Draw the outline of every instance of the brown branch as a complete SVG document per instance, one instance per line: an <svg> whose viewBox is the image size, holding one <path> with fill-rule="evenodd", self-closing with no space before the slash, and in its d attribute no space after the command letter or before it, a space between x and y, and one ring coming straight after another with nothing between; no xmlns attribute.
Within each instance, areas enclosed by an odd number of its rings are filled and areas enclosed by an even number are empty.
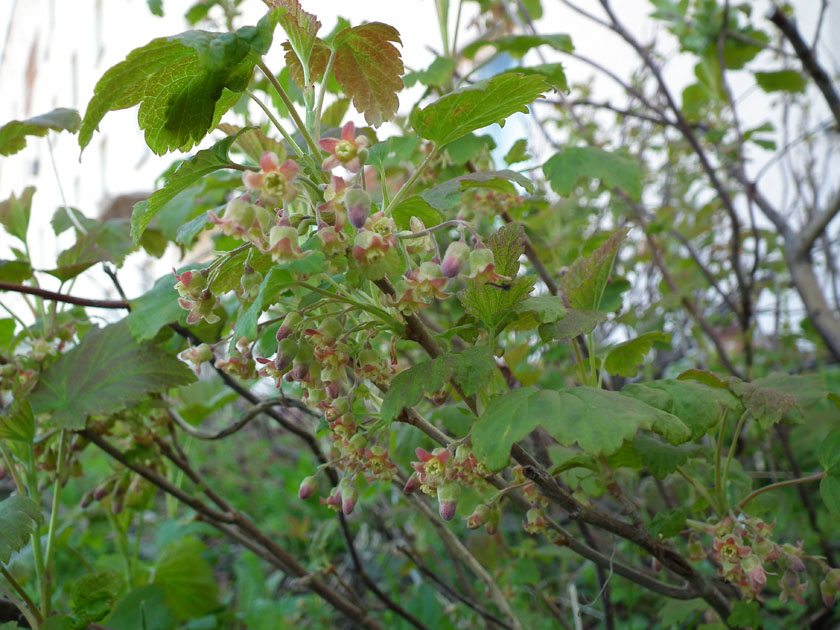
<svg viewBox="0 0 840 630"><path fill-rule="evenodd" d="M798 30L795 23L788 19L778 6L769 18L772 23L776 25L791 44L796 54L802 63L805 70L813 79L816 85L823 95L834 117L839 130L840 128L840 97L834 87L828 74L819 63L814 55L813 51L804 40Z"/></svg>
<svg viewBox="0 0 840 630"><path fill-rule="evenodd" d="M46 300L67 303L82 306L110 309L130 309L129 302L122 300L97 300L67 295L35 287L5 282L0 282L0 291L6 291L24 294L28 294L36 296Z"/></svg>

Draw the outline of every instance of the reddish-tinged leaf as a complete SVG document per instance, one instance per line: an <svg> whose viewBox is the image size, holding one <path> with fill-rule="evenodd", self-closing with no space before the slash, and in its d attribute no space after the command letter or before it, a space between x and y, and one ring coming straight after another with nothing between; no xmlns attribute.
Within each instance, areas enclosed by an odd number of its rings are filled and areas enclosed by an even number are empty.
<svg viewBox="0 0 840 630"><path fill-rule="evenodd" d="M308 63L315 43L317 33L321 26L316 16L303 10L298 0L263 0L266 4L273 9L286 9L279 17L278 20L289 38L290 46L303 63Z"/></svg>
<svg viewBox="0 0 840 630"><path fill-rule="evenodd" d="M404 70L400 52L391 42L401 43L399 32L391 26L376 21L341 31L333 41L336 52L334 63L335 78L358 111L364 113L367 123L376 126L394 117L399 105L397 94L403 87L401 76Z"/></svg>
<svg viewBox="0 0 840 630"><path fill-rule="evenodd" d="M315 44L311 52L309 62L309 82L313 83L321 80L325 72L331 51L328 45L320 39L316 39ZM292 79L299 87L304 88L305 84L302 65L290 42L287 41L282 43L282 47L286 50L285 59L288 68Z"/></svg>
<svg viewBox="0 0 840 630"><path fill-rule="evenodd" d="M619 248L628 230L622 229L616 232L600 247L594 252L588 256L580 258L571 265L561 281L561 287L571 306L578 309L598 310L608 280Z"/></svg>

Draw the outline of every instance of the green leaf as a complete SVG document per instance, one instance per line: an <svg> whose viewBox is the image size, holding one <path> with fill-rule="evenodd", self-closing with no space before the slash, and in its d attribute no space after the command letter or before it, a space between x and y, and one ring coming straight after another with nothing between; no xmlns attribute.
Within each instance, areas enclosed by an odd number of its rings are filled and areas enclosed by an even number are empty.
<svg viewBox="0 0 840 630"><path fill-rule="evenodd" d="M796 408L796 397L779 389L760 386L757 381L748 383L732 378L730 382L730 390L738 396L745 407L758 422L762 429L767 429L784 419L802 422L803 418Z"/></svg>
<svg viewBox="0 0 840 630"><path fill-rule="evenodd" d="M338 33L333 41L335 56L333 69L335 78L358 112L363 113L368 124L378 127L383 122L393 119L399 105L397 94L403 87L401 76L404 70L400 52L391 42L401 43L399 32L391 26L378 22L369 23L346 29Z"/></svg>
<svg viewBox="0 0 840 630"><path fill-rule="evenodd" d="M503 125L506 118L517 112L527 113L527 106L550 88L539 75L527 76L516 73L505 73L446 94L435 102L423 108L418 108L413 111L410 118L412 126L421 137L431 140L441 146L470 132L496 123Z"/></svg>
<svg viewBox="0 0 840 630"><path fill-rule="evenodd" d="M29 262L22 260L0 260L0 281L20 284L25 280L33 277L33 271Z"/></svg>
<svg viewBox="0 0 840 630"><path fill-rule="evenodd" d="M766 92L774 92L781 91L793 93L804 93L807 86L806 78L798 71L789 69L771 72L755 72L754 74L757 84Z"/></svg>
<svg viewBox="0 0 840 630"><path fill-rule="evenodd" d="M487 383L496 367L492 354L487 346L469 347L460 353L444 354L432 360L423 362L402 372L393 378L389 389L385 396L381 409L381 418L385 421L390 421L399 415L403 408L415 405L428 393L433 393L441 389L451 380L458 384L466 396L474 395Z"/></svg>
<svg viewBox="0 0 840 630"><path fill-rule="evenodd" d="M640 201L642 189L642 174L636 160L626 154L609 152L599 148L587 147L568 147L548 160L543 166L543 171L553 190L562 196L567 197L571 195L576 184L583 178L598 178L608 188L618 187L636 201Z"/></svg>
<svg viewBox="0 0 840 630"><path fill-rule="evenodd" d="M0 502L0 563L8 564L12 554L24 548L28 543L36 525L44 524L44 518L39 507L32 499L19 495L12 495Z"/></svg>
<svg viewBox="0 0 840 630"><path fill-rule="evenodd" d="M80 119L77 110L62 108L58 108L47 113L22 121L12 120L0 128L0 155L5 156L14 154L26 147L26 136L46 136L50 129L57 131L67 131L74 133L79 129Z"/></svg>
<svg viewBox="0 0 840 630"><path fill-rule="evenodd" d="M653 331L619 344L612 348L605 358L604 367L609 373L627 378L635 376L646 355L656 342L666 344L670 342L670 335L659 331Z"/></svg>
<svg viewBox="0 0 840 630"><path fill-rule="evenodd" d="M147 144L157 155L177 149L185 151L197 144L239 98L239 94L247 87L254 66L260 55L269 49L277 15L273 12L262 19L257 27L245 26L232 33L216 33L194 30L166 38L159 38L131 52L124 61L109 69L98 82L83 119L79 136L80 147L84 149L89 143L100 122L108 112L132 107L139 104L138 124L144 131Z"/></svg>
<svg viewBox="0 0 840 630"><path fill-rule="evenodd" d="M593 331L598 324L607 320L607 314L600 311L594 311L579 309L567 309L566 315L555 323L541 325L539 329L540 338L545 341L564 339L572 339L582 334L587 334Z"/></svg>
<svg viewBox="0 0 840 630"><path fill-rule="evenodd" d="M474 59L477 52L486 45L496 49L494 54L506 53L517 59L522 58L529 50L542 45L547 45L557 50L568 53L574 50L571 38L565 34L554 34L542 35L537 34L533 35L511 35L489 40L479 40L463 48L462 54L469 59Z"/></svg>
<svg viewBox="0 0 840 630"><path fill-rule="evenodd" d="M445 216L438 210L432 206L420 196L414 195L403 200L392 212L392 217L401 230L410 230L410 220L413 216L419 218L427 228L432 227L439 224L445 220Z"/></svg>
<svg viewBox="0 0 840 630"><path fill-rule="evenodd" d="M733 605L731 614L727 619L727 624L739 628L760 628L762 625L759 603L754 601L747 602L741 601L736 601Z"/></svg>
<svg viewBox="0 0 840 630"><path fill-rule="evenodd" d="M71 617L67 615L59 614L61 615L54 615L45 620L43 624L40 627L41 630L74 630L76 625Z"/></svg>
<svg viewBox="0 0 840 630"><path fill-rule="evenodd" d="M542 425L562 444L568 446L577 443L586 453L608 455L617 451L624 440L632 438L639 429L652 430L673 444L679 444L691 438L691 431L679 418L616 392L587 387L576 387L559 392L562 398L562 417L555 417Z"/></svg>
<svg viewBox="0 0 840 630"><path fill-rule="evenodd" d="M657 617L663 628L673 628L674 626L695 618L697 614L702 613L709 609L709 605L703 599L697 598L696 599L686 600L669 599L660 610Z"/></svg>
<svg viewBox="0 0 840 630"><path fill-rule="evenodd" d="M178 244L190 247L201 232L207 228L212 223L205 211L191 220L181 225L178 230L175 241Z"/></svg>
<svg viewBox="0 0 840 630"><path fill-rule="evenodd" d="M201 554L205 548L204 544L193 536L188 536L170 544L162 551L155 565L153 583L164 591L167 603L178 619L189 619L207 615L218 607L218 587L212 569Z"/></svg>
<svg viewBox="0 0 840 630"><path fill-rule="evenodd" d="M571 265L561 280L560 287L571 306L578 309L591 310L598 310L620 246L628 230L624 228L614 233L604 244L588 256L579 258Z"/></svg>
<svg viewBox="0 0 840 630"><path fill-rule="evenodd" d="M322 129L336 128L341 127L345 116L349 108L350 100L346 98L339 98L325 108L321 118L321 125Z"/></svg>
<svg viewBox="0 0 840 630"><path fill-rule="evenodd" d="M30 398L34 414L52 412L52 423L58 427L76 430L83 429L88 415L112 413L140 402L148 393L161 392L196 380L194 374L184 363L151 344L138 344L132 337L126 319L104 328L90 330L77 346L62 356L44 372Z"/></svg>
<svg viewBox="0 0 840 630"><path fill-rule="evenodd" d="M685 528L687 514L685 508L678 508L657 513L652 520L649 528L650 532L653 536L661 536L665 538L671 538L679 534Z"/></svg>
<svg viewBox="0 0 840 630"><path fill-rule="evenodd" d="M685 380L665 379L644 383L629 384L621 390L622 394L638 399L654 407L675 415L691 428L693 440L699 438L718 423L721 417L721 411L723 407L736 411L740 408L738 401L728 390L710 387L704 384Z"/></svg>
<svg viewBox="0 0 840 630"><path fill-rule="evenodd" d="M164 14L163 9L163 4L162 0L147 0L147 4L151 13L158 17L163 17Z"/></svg>
<svg viewBox="0 0 840 630"><path fill-rule="evenodd" d="M176 322L185 317L186 311L178 305L178 292L174 288L176 281L173 274L166 274L157 280L152 289L141 296L130 301L131 311L125 320L133 337L139 342L150 340L157 334L160 329L168 324ZM182 268L180 272L185 271L189 268Z"/></svg>
<svg viewBox="0 0 840 630"><path fill-rule="evenodd" d="M822 480L820 484L820 492L822 500L829 512L836 516L840 516L840 469L835 468L827 472L826 476Z"/></svg>
<svg viewBox="0 0 840 630"><path fill-rule="evenodd" d="M77 276L95 264L105 261L113 262L112 256L96 243L98 234L93 232L85 234L78 233L76 243L71 247L61 252L56 259L58 267L46 272L64 282Z"/></svg>
<svg viewBox="0 0 840 630"><path fill-rule="evenodd" d="M507 394L492 398L482 416L473 426L471 433L471 441L475 455L492 471L497 471L507 466L512 445L531 433L543 420L559 413L560 396L557 392L528 387L513 390Z"/></svg>
<svg viewBox="0 0 840 630"><path fill-rule="evenodd" d="M688 459L698 448L694 445L684 445L676 446L663 442L656 437L639 433L633 439L633 448L652 475L658 479L662 479L688 460Z"/></svg>
<svg viewBox="0 0 840 630"><path fill-rule="evenodd" d="M447 84L452 77L455 67L455 63L453 59L446 57L436 57L435 59L426 70L414 72L407 74L403 77L403 82L406 88L410 88L417 82L427 86L441 86Z"/></svg>
<svg viewBox="0 0 840 630"><path fill-rule="evenodd" d="M70 588L70 592L73 614L78 620L86 625L103 619L110 611L114 601L123 587L123 581L118 573L112 571L102 573L88 574L73 582Z"/></svg>
<svg viewBox="0 0 840 630"><path fill-rule="evenodd" d="M549 85L556 90L568 93L569 89L563 64L559 63L546 63L544 64L537 64L532 66L518 67L509 71L521 74L527 76L537 75L542 76Z"/></svg>
<svg viewBox="0 0 840 630"><path fill-rule="evenodd" d="M176 626L174 616L166 601L166 594L162 588L151 583L134 589L118 600L112 612L103 623L106 627L123 630L170 630Z"/></svg>
<svg viewBox="0 0 840 630"><path fill-rule="evenodd" d="M541 425L563 445L568 446L577 443L584 452L597 455L609 455L619 450L623 441L634 436L639 429L653 430L673 443L685 442L690 436L690 430L676 417L614 392L585 387L555 391L526 387L492 399L482 417L474 424L471 435L476 454L494 471L506 466L511 445Z"/></svg>
<svg viewBox="0 0 840 630"><path fill-rule="evenodd" d="M524 254L524 232L522 226L513 222L504 226L490 238L487 244L494 254L496 272L514 279L510 282L499 286L480 283L474 280L470 280L465 290L457 296L468 313L488 326L498 329L505 320L513 316L513 309L520 302L525 299L533 288L535 280L533 276L517 277L519 266L519 258Z"/></svg>
<svg viewBox="0 0 840 630"><path fill-rule="evenodd" d="M32 443L35 434L34 419L32 408L29 399L24 399L20 400L16 398L0 416L0 439L5 440L17 441L27 443Z"/></svg>
<svg viewBox="0 0 840 630"><path fill-rule="evenodd" d="M169 179L163 188L155 192L146 200L135 204L131 220L131 237L138 243L143 232L155 216L179 193L194 185L209 174L218 170L229 167L230 161L228 155L231 145L249 128L245 128L233 135L226 137L207 149L202 150L180 164L178 168Z"/></svg>
<svg viewBox="0 0 840 630"><path fill-rule="evenodd" d="M462 193L467 190L477 188L484 188L510 194L516 194L517 190L511 182L515 182L530 192L533 191L533 184L526 176L511 170L494 171L473 173L454 178L421 193L421 197L433 207L443 212L460 205L462 200Z"/></svg>
<svg viewBox="0 0 840 630"><path fill-rule="evenodd" d="M824 470L828 470L836 466L840 471L840 426L833 430L821 441L818 453L818 459L821 466Z"/></svg>
<svg viewBox="0 0 840 630"><path fill-rule="evenodd" d="M16 323L14 319L8 318L0 319L0 348L6 349L15 336Z"/></svg>
<svg viewBox="0 0 840 630"><path fill-rule="evenodd" d="M489 155L489 152L496 148L496 144L493 138L488 134L478 136L474 133L470 133L446 145L445 151L453 164L461 166L465 165L469 161L475 159L483 155Z"/></svg>
<svg viewBox="0 0 840 630"><path fill-rule="evenodd" d="M273 268L264 278L260 286L258 295L247 309L241 314L237 320L232 341L233 343L241 337L251 340L256 339L258 332L257 323L261 313L276 300L278 294L292 282L293 278L290 272L286 270Z"/></svg>
<svg viewBox="0 0 840 630"><path fill-rule="evenodd" d="M13 193L10 198L0 203L0 222L9 234L19 239L21 242L26 243L26 239L31 211L32 198L36 189L30 186L24 189L19 197Z"/></svg>
<svg viewBox="0 0 840 630"><path fill-rule="evenodd" d="M503 158L506 164L510 165L530 160L532 157L527 150L527 140L523 138L516 141L511 147Z"/></svg>

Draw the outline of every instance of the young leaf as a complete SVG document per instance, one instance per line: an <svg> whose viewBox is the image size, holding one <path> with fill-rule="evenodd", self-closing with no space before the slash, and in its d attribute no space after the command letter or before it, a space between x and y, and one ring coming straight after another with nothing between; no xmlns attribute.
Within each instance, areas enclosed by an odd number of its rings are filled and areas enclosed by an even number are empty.
<svg viewBox="0 0 840 630"><path fill-rule="evenodd" d="M195 155L182 162L163 188L153 193L147 200L139 202L134 206L131 221L131 235L135 242L139 242L143 232L157 214L179 193L194 185L207 175L218 170L229 167L231 163L228 154L232 144L244 133L250 128L246 128L217 142L210 148L198 151Z"/></svg>
<svg viewBox="0 0 840 630"><path fill-rule="evenodd" d="M490 40L479 40L465 47L461 53L468 59L474 59L477 52L486 45L495 49L495 54L506 53L520 60L529 50L542 45L547 45L557 50L568 53L574 50L571 38L565 34L551 34L545 35L535 34L533 35L516 35L506 36Z"/></svg>
<svg viewBox="0 0 840 630"><path fill-rule="evenodd" d="M0 260L0 281L18 284L32 277L33 273L32 267L28 261L20 260Z"/></svg>
<svg viewBox="0 0 840 630"><path fill-rule="evenodd" d="M25 243L26 239L31 211L32 198L35 191L35 187L26 187L19 197L14 194L8 199L0 203L0 222L8 233Z"/></svg>
<svg viewBox="0 0 840 630"><path fill-rule="evenodd" d="M503 158L506 164L510 165L530 160L532 157L527 151L527 140L523 138L516 141L511 147Z"/></svg>
<svg viewBox="0 0 840 630"><path fill-rule="evenodd" d="M445 95L435 102L423 108L418 108L413 111L410 118L412 126L421 137L431 140L440 146L452 141L472 131L497 123L502 127L507 117L518 112L528 113L527 106L550 88L540 75L527 76L516 73L506 73L460 89Z"/></svg>
<svg viewBox="0 0 840 630"><path fill-rule="evenodd" d="M98 82L83 119L79 136L80 147L84 149L89 143L100 122L108 112L140 105L137 122L144 131L147 145L158 155L177 149L185 151L197 144L239 98L239 94L246 88L256 61L269 48L278 14L272 11L255 27L243 27L232 33L217 33L195 30L166 38L159 38L131 52L124 61L109 69Z"/></svg>
<svg viewBox="0 0 840 630"><path fill-rule="evenodd" d="M836 516L840 516L840 469L834 467L822 480L820 484L820 491L821 497L826 507L830 513Z"/></svg>
<svg viewBox="0 0 840 630"><path fill-rule="evenodd" d="M670 336L660 331L653 331L619 344L612 348L607 355L603 367L611 374L628 378L635 376L646 355L655 343L666 343L670 342Z"/></svg>
<svg viewBox="0 0 840 630"><path fill-rule="evenodd" d="M177 626L173 614L166 601L166 594L162 588L153 584L147 584L132 590L118 600L111 613L103 622L109 628L118 628L122 630L167 630Z"/></svg>
<svg viewBox="0 0 840 630"><path fill-rule="evenodd" d="M513 223L504 226L488 240L488 246L494 253L495 271L514 280L499 286L480 283L474 280L469 281L467 287L458 296L465 309L474 317L489 326L497 328L508 318L513 315L513 308L527 296L533 288L536 279L532 276L517 277L519 266L519 257L524 253L524 232L521 225Z"/></svg>
<svg viewBox="0 0 840 630"><path fill-rule="evenodd" d="M333 51L328 44L319 38L315 38L314 46L310 52L309 65L309 80L310 84L322 80L330 57ZM307 86L302 64L294 50L290 42L283 42L282 47L286 52L284 57L289 73L291 79L301 90Z"/></svg>
<svg viewBox="0 0 840 630"><path fill-rule="evenodd" d="M0 439L28 443L32 442L35 434L34 419L31 405L28 399L20 400L16 398L12 403L0 416Z"/></svg>
<svg viewBox="0 0 840 630"><path fill-rule="evenodd" d="M685 508L680 508L657 513L651 521L649 529L651 534L656 537L660 535L666 538L671 538L679 534L685 528L687 514Z"/></svg>
<svg viewBox="0 0 840 630"><path fill-rule="evenodd" d="M0 128L0 155L5 156L14 154L26 147L26 136L45 136L51 129L55 131L67 131L74 133L79 129L80 119L77 110L62 108L58 108L47 113L22 121L12 120Z"/></svg>
<svg viewBox="0 0 840 630"><path fill-rule="evenodd" d="M93 573L85 575L73 582L70 588L70 593L73 613L76 618L85 625L99 621L109 613L116 598L123 586L123 580L118 573L110 571L99 573Z"/></svg>
<svg viewBox="0 0 840 630"><path fill-rule="evenodd" d="M445 220L445 216L438 210L431 205L420 196L415 195L402 200L392 213L392 217L401 230L410 230L410 218L417 217L422 220L426 228L432 227L441 223Z"/></svg>
<svg viewBox="0 0 840 630"><path fill-rule="evenodd" d="M185 364L152 344L139 345L132 337L126 319L104 328L90 330L78 345L60 358L42 373L37 386L30 396L34 414L52 412L52 423L61 428L79 430L84 428L87 415L114 412L141 401L148 393L159 392L195 381L195 376Z"/></svg>
<svg viewBox="0 0 840 630"><path fill-rule="evenodd" d="M572 307L579 309L592 310L598 310L606 286L609 279L618 250L628 230L624 228L616 232L600 247L588 256L577 259L569 268L561 280L561 289Z"/></svg>
<svg viewBox="0 0 840 630"><path fill-rule="evenodd" d="M609 152L599 148L588 147L569 147L556 154L543 165L543 171L553 190L562 196L569 196L581 178L598 178L609 188L618 187L636 201L640 200L642 190L641 171L635 159L625 154Z"/></svg>
<svg viewBox="0 0 840 630"><path fill-rule="evenodd" d="M401 43L399 32L391 26L377 21L340 31L332 42L335 52L334 75L347 97L351 99L356 110L363 113L368 124L378 127L381 123L392 119L396 113L399 105L397 94L403 87L401 76L404 70L400 52L391 42Z"/></svg>
<svg viewBox="0 0 840 630"><path fill-rule="evenodd" d="M386 394L381 409L381 418L386 421L392 420L406 407L410 407L418 403L425 394L435 392L443 388L451 379L460 386L465 395L469 396L477 393L481 386L487 383L496 366L489 348L485 346L469 347L459 354L444 354L432 360L418 364L398 374L392 381L390 388Z"/></svg>
<svg viewBox="0 0 840 630"><path fill-rule="evenodd" d="M564 305L562 298L558 296L545 295L541 296L530 297L517 304L516 311L520 313L532 313L537 322L542 324L555 322L562 319L568 314L568 310Z"/></svg>
<svg viewBox="0 0 840 630"><path fill-rule="evenodd" d="M57 258L57 268L45 271L64 282L77 276L95 264L105 261L113 262L111 255L97 244L97 234L92 232L85 234L77 233L77 241L73 246L61 252Z"/></svg>
<svg viewBox="0 0 840 630"><path fill-rule="evenodd" d="M12 554L20 550L27 545L34 530L34 526L43 524L44 518L38 505L30 498L19 495L14 495L0 501L0 541L0 563L7 564Z"/></svg>
<svg viewBox="0 0 840 630"><path fill-rule="evenodd" d="M463 191L476 188L484 188L510 194L516 194L517 190L511 182L517 183L529 192L533 191L533 184L526 176L511 170L494 171L474 173L454 178L421 193L421 197L433 207L443 212L460 205Z"/></svg>
<svg viewBox="0 0 840 630"><path fill-rule="evenodd" d="M414 72L407 74L403 77L403 81L406 88L410 88L418 81L422 84L428 86L441 86L449 82L453 74L455 67L455 63L452 59L445 57L436 57L429 67L425 70Z"/></svg>

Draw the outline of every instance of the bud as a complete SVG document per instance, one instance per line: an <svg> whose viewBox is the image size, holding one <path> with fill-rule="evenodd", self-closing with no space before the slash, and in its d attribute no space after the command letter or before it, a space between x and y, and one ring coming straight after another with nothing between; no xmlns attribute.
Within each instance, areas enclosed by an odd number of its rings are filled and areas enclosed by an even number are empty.
<svg viewBox="0 0 840 630"><path fill-rule="evenodd" d="M321 337L320 341L325 345L331 345L340 337L343 331L343 327L338 319L334 317L326 317L317 330Z"/></svg>
<svg viewBox="0 0 840 630"><path fill-rule="evenodd" d="M441 270L444 277L449 278L453 278L457 276L469 259L470 254L470 250L467 244L463 241L455 241L448 246L441 264Z"/></svg>
<svg viewBox="0 0 840 630"><path fill-rule="evenodd" d="M299 313L295 312L292 312L287 314L276 334L277 341L279 342L288 337L294 332L302 319Z"/></svg>
<svg viewBox="0 0 840 630"><path fill-rule="evenodd" d="M80 502L80 507L84 509L92 503L94 499L93 495L93 491L89 491L84 494Z"/></svg>
<svg viewBox="0 0 840 630"><path fill-rule="evenodd" d="M421 482L419 477L417 473L413 473L409 478L406 483L403 489L405 494L411 494L421 486Z"/></svg>
<svg viewBox="0 0 840 630"><path fill-rule="evenodd" d="M284 338L279 342L275 358L274 365L275 369L282 372L288 368L292 363L293 359L297 356L298 350L298 344L293 338Z"/></svg>
<svg viewBox="0 0 840 630"><path fill-rule="evenodd" d="M95 488L92 495L95 500L100 501L110 494L113 489L115 485L115 479L109 479Z"/></svg>
<svg viewBox="0 0 840 630"><path fill-rule="evenodd" d="M242 300L250 302L254 300L259 293L260 286L263 280L263 275L259 272L255 270L249 265L245 265L243 274L240 280L240 285L241 291L240 296Z"/></svg>
<svg viewBox="0 0 840 630"><path fill-rule="evenodd" d="M369 154L369 150L365 146L361 146L361 147L357 149L357 157L359 158L360 166L364 166L368 160Z"/></svg>
<svg viewBox="0 0 840 630"><path fill-rule="evenodd" d="M359 496L353 484L345 479L341 481L339 485L341 496L341 509L344 515L350 515L354 509Z"/></svg>
<svg viewBox="0 0 840 630"><path fill-rule="evenodd" d="M307 476L302 481L300 485L298 495L299 499L304 500L308 499L314 494L318 486L316 476Z"/></svg>
<svg viewBox="0 0 840 630"><path fill-rule="evenodd" d="M478 504L474 510L466 519L468 529L476 529L487 522L487 521L492 509L485 504Z"/></svg>
<svg viewBox="0 0 840 630"><path fill-rule="evenodd" d="M364 449L367 445L367 439L365 435L361 433L356 433L350 440L350 445L354 451L360 451Z"/></svg>
<svg viewBox="0 0 840 630"><path fill-rule="evenodd" d="M229 201L226 207L224 218L246 230L251 227L256 217L255 206L243 198L239 197Z"/></svg>
<svg viewBox="0 0 840 630"><path fill-rule="evenodd" d="M346 191L344 199L349 221L357 230L363 227L370 213L372 204L370 195L364 190L360 188L354 187Z"/></svg>
<svg viewBox="0 0 840 630"><path fill-rule="evenodd" d="M452 519L455 513L458 501L460 497L460 486L455 483L449 482L437 489L437 495L439 503L439 514L443 520L448 521Z"/></svg>

